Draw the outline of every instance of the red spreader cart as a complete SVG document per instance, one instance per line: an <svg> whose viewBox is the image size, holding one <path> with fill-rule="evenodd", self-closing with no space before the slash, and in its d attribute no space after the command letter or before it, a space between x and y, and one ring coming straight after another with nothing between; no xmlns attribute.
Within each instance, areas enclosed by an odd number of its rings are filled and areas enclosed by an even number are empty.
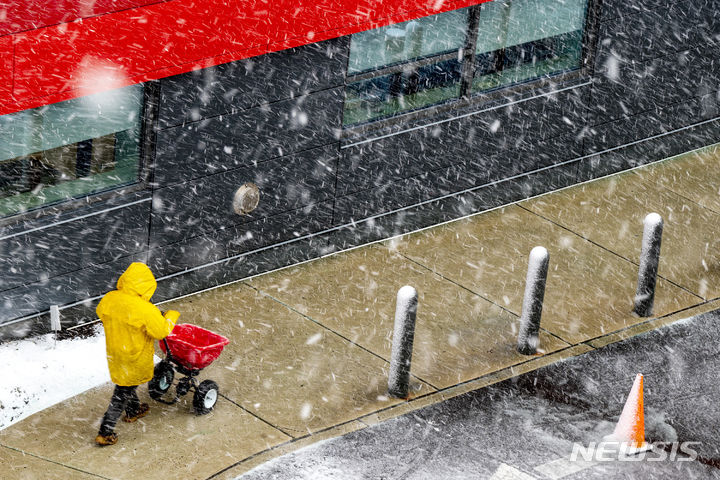
<svg viewBox="0 0 720 480"><path fill-rule="evenodd" d="M178 324L168 336L160 342L160 347L167 357L155 366L154 376L148 385L149 393L152 398L165 404L173 404L192 389L194 390L193 405L195 412L199 415L209 413L217 401L219 390L218 386L213 380L204 380L198 384L196 378L200 371L212 363L220 354L229 341L226 337L197 326L190 324ZM165 400L161 397L171 388L176 371L184 376L177 382L175 398L171 401Z"/></svg>

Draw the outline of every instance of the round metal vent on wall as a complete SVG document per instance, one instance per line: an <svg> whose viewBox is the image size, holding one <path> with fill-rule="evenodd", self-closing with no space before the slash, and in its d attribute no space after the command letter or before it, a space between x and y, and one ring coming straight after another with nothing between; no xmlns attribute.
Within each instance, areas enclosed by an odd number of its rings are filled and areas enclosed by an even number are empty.
<svg viewBox="0 0 720 480"><path fill-rule="evenodd" d="M248 182L239 187L234 194L233 203L233 208L236 214L244 215L249 213L256 209L259 202L259 195L260 195L258 187L253 183Z"/></svg>

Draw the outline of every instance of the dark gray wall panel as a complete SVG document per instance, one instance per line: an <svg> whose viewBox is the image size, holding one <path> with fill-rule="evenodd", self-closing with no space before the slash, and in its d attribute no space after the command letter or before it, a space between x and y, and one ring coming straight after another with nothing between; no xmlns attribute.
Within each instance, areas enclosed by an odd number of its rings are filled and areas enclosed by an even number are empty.
<svg viewBox="0 0 720 480"><path fill-rule="evenodd" d="M256 81L253 72L257 66L260 56L198 70L160 80L161 85L159 119L159 128L165 128L230 113L235 109L240 110L248 108L255 103L262 103L263 83Z"/></svg>
<svg viewBox="0 0 720 480"><path fill-rule="evenodd" d="M720 89L720 43L708 43L700 47L665 57L654 65L654 74L648 88L654 93L653 100L658 104L666 104L679 102L691 97L701 96Z"/></svg>
<svg viewBox="0 0 720 480"><path fill-rule="evenodd" d="M460 130L465 132L476 142L489 142L497 151L509 149L526 139L537 138L549 138L568 134L584 127L590 89L588 84L555 93L531 97L506 106L482 112L460 119Z"/></svg>
<svg viewBox="0 0 720 480"><path fill-rule="evenodd" d="M335 39L195 71L161 80L160 117L160 129L233 112L262 104L305 94L344 84L349 37Z"/></svg>
<svg viewBox="0 0 720 480"><path fill-rule="evenodd" d="M457 148L457 139L460 135L456 122L440 124L403 133L343 149L338 170L338 195L344 195L397 180L417 175L427 171L448 166L463 159Z"/></svg>
<svg viewBox="0 0 720 480"><path fill-rule="evenodd" d="M138 252L147 248L150 202L145 202L103 213L0 240L0 267L4 273L0 276L0 291L54 277L89 265L102 263Z"/></svg>
<svg viewBox="0 0 720 480"><path fill-rule="evenodd" d="M583 142L579 133L540 140L526 139L510 149L479 161L473 160L467 168L477 171L487 171L489 182L497 181L517 175L530 172L574 159L582 156L583 148Z"/></svg>
<svg viewBox="0 0 720 480"><path fill-rule="evenodd" d="M294 97L321 90L344 85L349 51L350 37L342 37L317 43L268 54L262 58L263 65L256 75L256 82L261 79L260 83L265 83L265 96L270 102L281 99Z"/></svg>
<svg viewBox="0 0 720 480"><path fill-rule="evenodd" d="M563 115L561 105L554 99L542 96L517 103L509 106L478 113L460 120L460 129L468 133L473 138L472 142L479 142L484 145L491 145L497 151L508 149L520 139L530 136L541 136L542 125L561 124Z"/></svg>
<svg viewBox="0 0 720 480"><path fill-rule="evenodd" d="M695 98L685 102L663 107L657 107L638 115L624 118L591 128L585 139L585 153L594 153L674 130L706 120L716 115L713 105L718 93L714 93L700 98Z"/></svg>
<svg viewBox="0 0 720 480"><path fill-rule="evenodd" d="M620 17L612 21L601 23L599 30L599 38L596 62L596 72L612 67L618 62L642 62L664 55L688 49L697 45L706 43L715 33L716 26L714 18L717 14L718 0L707 0L699 2L692 0L684 1L670 4L666 7L637 14Z"/></svg>
<svg viewBox="0 0 720 480"><path fill-rule="evenodd" d="M709 94L702 97L699 100L701 111L702 116L706 118L714 118L720 116L720 90L719 90L713 94Z"/></svg>
<svg viewBox="0 0 720 480"><path fill-rule="evenodd" d="M426 173L415 177L404 179L378 187L358 192L337 199L335 209L334 224L341 225L427 200L464 189L470 178L458 165ZM480 179L478 183L484 183L484 179Z"/></svg>
<svg viewBox="0 0 720 480"><path fill-rule="evenodd" d="M329 249L336 250L342 250L410 232L422 228L462 217L483 210L478 208L475 195L471 193L464 193L426 203L421 205L375 218L370 221L363 221L337 229L327 235Z"/></svg>
<svg viewBox="0 0 720 480"><path fill-rule="evenodd" d="M155 247L177 242L183 239L206 234L241 223L245 223L289 210L331 199L334 194L338 145L332 145L266 161L257 165L233 170L172 187L159 189L154 192L151 235L151 245ZM249 215L240 216L232 211L232 201L235 190L247 182L254 182L260 189L260 201L257 209Z"/></svg>
<svg viewBox="0 0 720 480"><path fill-rule="evenodd" d="M588 85L550 95L545 95L522 101L514 105L486 111L460 119L428 126L343 149L338 172L338 194L342 196L462 162L489 162L502 152L537 146L549 138L571 134L578 135L584 126L590 89ZM531 170L558 161L536 161L531 168L519 171ZM537 156L548 154L544 151Z"/></svg>
<svg viewBox="0 0 720 480"><path fill-rule="evenodd" d="M429 199L434 197L469 188L570 160L582 156L582 140L579 133L554 138L542 139L520 136L513 142L504 142L507 150L498 151L491 142L478 142L470 129L462 129L453 137L443 137L443 144L450 146L460 147L455 155L456 163L452 166L425 172L410 178L387 181L388 175L373 173L364 183L359 177L355 184L368 185L372 187L338 198L335 224L340 224ZM383 157L379 154L370 156L357 157L360 160L382 159L376 165L381 169ZM453 147L428 150L428 154L442 155ZM376 185L381 179L385 180L385 185ZM415 157L411 156L406 159L410 164ZM399 151L404 143L393 147ZM381 151L387 148L387 142L384 142ZM351 190L349 185L344 191ZM391 139L403 138L398 136Z"/></svg>
<svg viewBox="0 0 720 480"><path fill-rule="evenodd" d="M659 106L680 102L690 98L704 95L710 92L720 90L720 60L717 53L720 46L712 43L692 49L668 55L646 62L620 63L617 70L610 74L601 71L594 79L592 97L592 115L591 124L596 125L625 116L632 115Z"/></svg>
<svg viewBox="0 0 720 480"><path fill-rule="evenodd" d="M270 249L225 261L166 280L159 282L154 301L161 301L223 284L275 269L287 266L318 257L331 252L328 248L326 238L309 238L281 246L275 249ZM184 321L192 321L190 318Z"/></svg>
<svg viewBox="0 0 720 480"><path fill-rule="evenodd" d="M514 202L562 188L566 187L578 182L578 167L581 160L574 160L552 168L543 170L491 184L473 191L475 198L474 203L480 211L485 210Z"/></svg>
<svg viewBox="0 0 720 480"><path fill-rule="evenodd" d="M338 141L343 92L340 87L243 111L236 114L219 117L159 132L154 181L160 188L239 167L248 167L266 159L289 154Z"/></svg>
<svg viewBox="0 0 720 480"><path fill-rule="evenodd" d="M620 16L629 15L640 13L658 8L665 7L668 5L668 0L602 0L601 19L602 22L613 20Z"/></svg>
<svg viewBox="0 0 720 480"><path fill-rule="evenodd" d="M89 216L110 209L122 208L130 204L134 204L144 200L149 201L151 193L135 185L131 185L116 190L117 195L111 195L100 201L93 201L89 202L85 199L80 199L56 205L47 209L41 208L29 211L26 215L4 225L0 225L0 238L25 232L30 230L52 226L77 220L80 216Z"/></svg>
<svg viewBox="0 0 720 480"><path fill-rule="evenodd" d="M535 130L530 133L524 132L525 136L539 134L540 138L547 139L580 131L586 125L590 99L591 85L582 85L553 94L543 96L538 99L536 103L531 103L526 107L522 107L525 112L532 117L533 122L531 126Z"/></svg>
<svg viewBox="0 0 720 480"><path fill-rule="evenodd" d="M331 226L333 201L313 205L221 230L211 235L196 237L173 244L154 249L149 252L149 265L155 274L159 276L168 275L182 270L217 261L232 256L321 231Z"/></svg>
<svg viewBox="0 0 720 480"><path fill-rule="evenodd" d="M582 160L578 170L578 181L586 181L663 159L705 146L720 142L720 118L719 120L706 122L680 132L666 135L645 141L609 152L591 156Z"/></svg>
<svg viewBox="0 0 720 480"><path fill-rule="evenodd" d="M0 325L0 343L3 342L16 340L28 337L50 333L50 322L49 315L41 315L25 321L10 324ZM71 318L76 319L75 314Z"/></svg>
<svg viewBox="0 0 720 480"><path fill-rule="evenodd" d="M339 225L453 193L577 158L582 155L582 142L575 135L571 135L533 142L527 139L512 146L515 148L490 155L471 157L454 165L351 194L337 199L334 224ZM460 138L456 143L463 143Z"/></svg>
<svg viewBox="0 0 720 480"><path fill-rule="evenodd" d="M458 141L467 153L464 162L464 171L470 174L475 178L482 178L485 183L497 181L520 174L525 173L567 161L581 156L583 151L582 130L567 135L545 139L522 136L516 138L514 142L504 142L505 149L498 151L489 144L483 144L478 149L477 142L461 138ZM483 184L475 182L465 186L469 188ZM480 177L483 172L484 176Z"/></svg>
<svg viewBox="0 0 720 480"><path fill-rule="evenodd" d="M63 305L73 303L79 299L94 297L116 288L116 282L122 272L134 261L147 262L147 257L143 252L132 256L118 258L106 263L90 266L41 281L4 291L2 302L3 307L0 311L0 323L49 309L51 305Z"/></svg>
<svg viewBox="0 0 720 480"><path fill-rule="evenodd" d="M576 161L555 168L489 185L476 190L446 197L374 218L370 221L363 221L343 227L328 234L328 248L341 250L413 231L418 229L459 218L567 186L577 182L577 167L580 162Z"/></svg>

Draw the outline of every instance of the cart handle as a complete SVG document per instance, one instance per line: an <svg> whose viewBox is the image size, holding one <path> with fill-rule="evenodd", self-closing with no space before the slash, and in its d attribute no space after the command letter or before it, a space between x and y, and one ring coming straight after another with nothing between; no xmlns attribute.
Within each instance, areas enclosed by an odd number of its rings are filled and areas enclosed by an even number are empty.
<svg viewBox="0 0 720 480"><path fill-rule="evenodd" d="M163 338L162 341L164 343L166 350L165 349L166 357L169 359L167 360L172 360L172 356L169 345L168 344L166 338Z"/></svg>

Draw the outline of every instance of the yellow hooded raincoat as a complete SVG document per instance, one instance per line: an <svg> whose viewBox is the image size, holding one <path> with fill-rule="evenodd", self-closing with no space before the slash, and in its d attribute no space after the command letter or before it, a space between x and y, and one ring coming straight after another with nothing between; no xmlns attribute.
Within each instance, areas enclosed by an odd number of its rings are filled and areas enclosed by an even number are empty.
<svg viewBox="0 0 720 480"><path fill-rule="evenodd" d="M136 262L131 264L118 280L117 289L106 294L100 302L96 311L105 328L107 357L111 380L116 384L122 386L132 386L147 382L152 378L154 369L153 356L155 339L159 340L164 338L171 332L174 325L171 321L164 318L160 310L149 301L158 286L150 269L145 264Z"/></svg>

